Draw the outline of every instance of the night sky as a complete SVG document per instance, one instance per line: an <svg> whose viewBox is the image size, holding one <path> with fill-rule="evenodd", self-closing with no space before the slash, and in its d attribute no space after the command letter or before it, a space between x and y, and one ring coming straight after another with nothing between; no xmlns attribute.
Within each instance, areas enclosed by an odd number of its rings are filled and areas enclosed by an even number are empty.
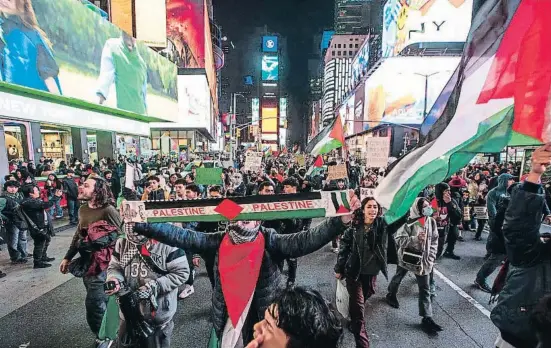
<svg viewBox="0 0 551 348"><path fill-rule="evenodd" d="M306 118L308 114L308 106L307 99L308 95L307 64L308 56L312 47L313 35L320 33L325 29L331 29L333 25L334 0L213 0L214 13L216 22L222 26L223 34L230 38L241 37L246 28L267 25L272 30L279 33L283 36L287 37L289 50L290 68L288 84L289 88L289 94L298 102L297 109L298 115L290 115L294 120L294 125L301 117ZM291 135L293 141L300 135L296 132Z"/></svg>

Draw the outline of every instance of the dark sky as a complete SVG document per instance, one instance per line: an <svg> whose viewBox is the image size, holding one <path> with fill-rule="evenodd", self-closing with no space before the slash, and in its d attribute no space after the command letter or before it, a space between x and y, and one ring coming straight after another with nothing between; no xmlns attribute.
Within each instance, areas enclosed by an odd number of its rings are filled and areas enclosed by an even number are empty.
<svg viewBox="0 0 551 348"><path fill-rule="evenodd" d="M313 35L321 33L323 29L328 29L333 26L334 0L213 0L214 11L216 22L222 26L224 34L230 38L239 37L247 28L268 25L269 29L287 37L290 63L290 68L288 84L289 92L297 103L298 113L295 117L306 117L308 112L307 103L308 89L307 72L307 63L308 55L312 49ZM298 133L292 135L292 139L297 139Z"/></svg>

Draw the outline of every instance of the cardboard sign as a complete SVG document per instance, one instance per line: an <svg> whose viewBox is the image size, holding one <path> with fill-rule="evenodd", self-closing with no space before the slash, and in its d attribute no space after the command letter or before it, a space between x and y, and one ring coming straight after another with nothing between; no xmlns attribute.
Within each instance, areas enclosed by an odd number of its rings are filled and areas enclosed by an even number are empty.
<svg viewBox="0 0 551 348"><path fill-rule="evenodd" d="M346 164L338 164L340 165L328 166L328 175L327 180L332 180L343 179L348 177Z"/></svg>
<svg viewBox="0 0 551 348"><path fill-rule="evenodd" d="M223 172L222 168L197 168L196 172L196 176L195 183L202 185L223 185L222 176L222 172Z"/></svg>
<svg viewBox="0 0 551 348"><path fill-rule="evenodd" d="M386 168L388 164L390 149L390 138L386 137L371 137L366 139L366 166L373 168Z"/></svg>
<svg viewBox="0 0 551 348"><path fill-rule="evenodd" d="M246 154L245 165L244 164L245 171L249 171L257 173L261 173L261 169L263 154L262 152L247 152Z"/></svg>
<svg viewBox="0 0 551 348"><path fill-rule="evenodd" d="M303 155L297 155L296 158L297 164L302 167L305 166L305 159Z"/></svg>
<svg viewBox="0 0 551 348"><path fill-rule="evenodd" d="M474 209L474 214L477 219L488 219L488 215L487 208L483 206L475 206Z"/></svg>
<svg viewBox="0 0 551 348"><path fill-rule="evenodd" d="M361 201L368 197L374 197L375 188L360 188L360 197Z"/></svg>
<svg viewBox="0 0 551 348"><path fill-rule="evenodd" d="M468 207L464 207L463 216L463 220L465 221L467 221L471 220L470 213L470 207L466 206Z"/></svg>

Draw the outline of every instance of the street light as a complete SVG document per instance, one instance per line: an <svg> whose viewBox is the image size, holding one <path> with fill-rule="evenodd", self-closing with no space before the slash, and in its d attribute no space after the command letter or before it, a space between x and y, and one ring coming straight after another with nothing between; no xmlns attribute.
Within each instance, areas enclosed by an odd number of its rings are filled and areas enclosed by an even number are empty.
<svg viewBox="0 0 551 348"><path fill-rule="evenodd" d="M436 75L440 73L440 71L430 74L426 74L414 73L414 74L425 78L425 83L424 102L424 106L423 121L426 119L427 115L428 94L428 81L429 77Z"/></svg>
<svg viewBox="0 0 551 348"><path fill-rule="evenodd" d="M234 115L236 115L237 114L236 109L236 104L237 96L241 96L242 97L246 100L246 96L242 94L238 93L232 93L232 111L234 112L230 112L230 122L229 126L230 130L230 140L229 149L230 155L229 159L233 164L234 157L233 152L234 122Z"/></svg>

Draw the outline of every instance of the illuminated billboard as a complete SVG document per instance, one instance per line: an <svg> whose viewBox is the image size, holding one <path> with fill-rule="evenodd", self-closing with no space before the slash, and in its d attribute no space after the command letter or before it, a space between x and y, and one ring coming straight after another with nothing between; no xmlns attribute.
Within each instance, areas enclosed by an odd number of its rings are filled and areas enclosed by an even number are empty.
<svg viewBox="0 0 551 348"><path fill-rule="evenodd" d="M364 119L365 95L365 83L363 83L355 90L354 113L354 123L353 130L354 128L353 134L361 133L364 129L363 119Z"/></svg>
<svg viewBox="0 0 551 348"><path fill-rule="evenodd" d="M1 52L3 59L1 75L4 82L51 93L51 97L69 105L75 103L74 99L127 111L172 122L177 116L177 67L168 60L134 39L78 1L70 0L34 0L29 11L34 11L36 23L30 29L27 20L16 15L3 16L3 28ZM5 2L0 2L0 12L11 13L11 9L5 7ZM62 21L59 14L64 14Z"/></svg>
<svg viewBox="0 0 551 348"><path fill-rule="evenodd" d="M278 128L278 123L277 114L278 112L277 107L262 107L261 130L262 133L273 133L277 134Z"/></svg>
<svg viewBox="0 0 551 348"><path fill-rule="evenodd" d="M163 52L181 68L205 68L205 21L204 0L167 0L167 35L170 45Z"/></svg>
<svg viewBox="0 0 551 348"><path fill-rule="evenodd" d="M166 4L166 0L134 0L135 18L135 32L137 40L138 40L151 47L161 48L165 48L167 44L166 23L167 25Z"/></svg>
<svg viewBox="0 0 551 348"><path fill-rule="evenodd" d="M260 102L259 98L252 98L252 102L251 100L252 106L252 125L257 126L258 126L259 122L260 108Z"/></svg>
<svg viewBox="0 0 551 348"><path fill-rule="evenodd" d="M279 81L279 67L278 56L274 56L264 55L262 59L262 81Z"/></svg>
<svg viewBox="0 0 551 348"><path fill-rule="evenodd" d="M425 0L408 1L398 0L388 0L384 7L383 30L383 40L382 44L383 58L397 55L409 45L417 43L442 42L464 42L469 32L472 16L473 0L435 0L431 1Z"/></svg>
<svg viewBox="0 0 551 348"><path fill-rule="evenodd" d="M361 47L354 58L352 62L352 82L354 86L359 82L365 71L366 73L368 68L369 62L370 54L370 42L369 37L366 38Z"/></svg>
<svg viewBox="0 0 551 348"><path fill-rule="evenodd" d="M282 147L286 146L287 133L287 129L285 128L280 128L279 131L279 146Z"/></svg>
<svg viewBox="0 0 551 348"><path fill-rule="evenodd" d="M262 51L265 52L278 52L278 37L276 36L263 36L262 39Z"/></svg>
<svg viewBox="0 0 551 348"><path fill-rule="evenodd" d="M427 111L429 111L453 73L460 61L460 57L394 57L386 59L378 69L366 80L365 95L364 129L375 126L381 122L412 125L418 125L422 123L424 118L425 98L425 82L428 82L427 97Z"/></svg>
<svg viewBox="0 0 551 348"><path fill-rule="evenodd" d="M280 98L279 103L280 117L280 121L279 123L280 127L283 127L287 118L287 98Z"/></svg>
<svg viewBox="0 0 551 348"><path fill-rule="evenodd" d="M354 134L354 119L355 95L353 94L348 97L343 105L339 109L339 115L341 118L342 123L344 126L345 137Z"/></svg>

